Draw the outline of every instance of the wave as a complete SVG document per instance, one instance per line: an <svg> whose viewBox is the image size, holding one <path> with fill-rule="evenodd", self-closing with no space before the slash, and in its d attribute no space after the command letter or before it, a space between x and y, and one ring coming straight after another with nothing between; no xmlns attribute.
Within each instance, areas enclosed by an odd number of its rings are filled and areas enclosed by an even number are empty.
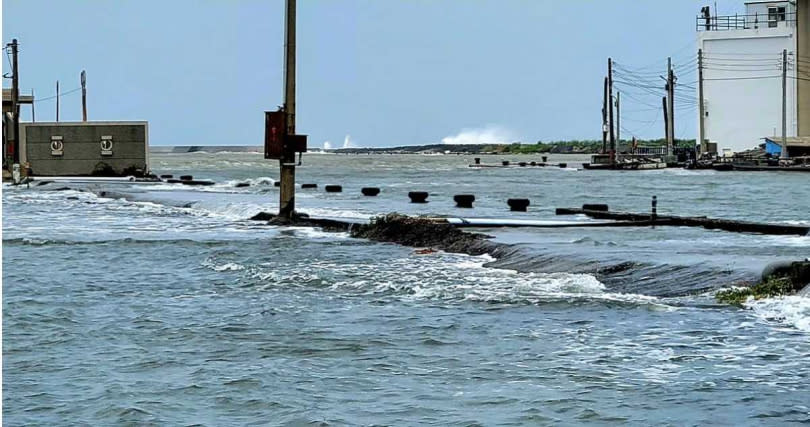
<svg viewBox="0 0 810 427"><path fill-rule="evenodd" d="M273 187L276 180L270 177L258 177L256 178L252 178L237 180L231 180L212 186L215 187L245 188L254 187Z"/></svg>
<svg viewBox="0 0 810 427"><path fill-rule="evenodd" d="M546 273L563 272L575 274L591 274L598 278L611 292L638 294L660 297L676 297L699 294L736 284L754 283L759 277L754 271L722 269L707 265L683 265L629 260L603 261L584 258L580 256L545 253L518 245L505 245L496 249L493 255L498 259L489 263L489 267L510 269L526 272L542 272Z"/></svg>
<svg viewBox="0 0 810 427"><path fill-rule="evenodd" d="M786 296L756 300L752 298L743 305L750 309L760 318L767 321L773 321L789 325L805 332L810 332L810 296L804 295L794 295L790 296Z"/></svg>

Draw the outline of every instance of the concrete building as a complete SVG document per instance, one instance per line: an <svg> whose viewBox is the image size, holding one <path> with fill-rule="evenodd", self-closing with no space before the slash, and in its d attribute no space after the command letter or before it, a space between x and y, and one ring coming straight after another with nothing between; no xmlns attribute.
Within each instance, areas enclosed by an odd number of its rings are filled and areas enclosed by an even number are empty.
<svg viewBox="0 0 810 427"><path fill-rule="evenodd" d="M697 19L698 47L703 53L703 75L704 135L698 137L717 144L717 150L730 149L735 152L753 148L760 144L763 135L782 136L783 97L782 73L783 51L788 51L788 71L786 89L786 101L787 137L810 136L810 0L791 0L787 1L750 1L745 3L745 13L731 16L712 16L707 7Z"/></svg>
<svg viewBox="0 0 810 427"><path fill-rule="evenodd" d="M28 163L34 176L115 176L130 175L141 176L148 172L148 124L144 121L127 122L115 121L90 121L86 122L34 122L20 123L20 164Z"/></svg>
<svg viewBox="0 0 810 427"><path fill-rule="evenodd" d="M810 137L791 137L787 139L787 150L790 158L810 156ZM772 156L778 156L782 157L782 142L780 138L765 137L765 151Z"/></svg>

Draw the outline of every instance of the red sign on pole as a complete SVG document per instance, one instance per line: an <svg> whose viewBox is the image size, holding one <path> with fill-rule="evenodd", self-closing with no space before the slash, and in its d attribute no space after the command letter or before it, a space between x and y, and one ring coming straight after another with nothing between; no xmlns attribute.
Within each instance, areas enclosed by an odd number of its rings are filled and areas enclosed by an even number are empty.
<svg viewBox="0 0 810 427"><path fill-rule="evenodd" d="M286 134L286 113L283 111L267 111L265 115L265 159L282 159L284 155L284 145Z"/></svg>

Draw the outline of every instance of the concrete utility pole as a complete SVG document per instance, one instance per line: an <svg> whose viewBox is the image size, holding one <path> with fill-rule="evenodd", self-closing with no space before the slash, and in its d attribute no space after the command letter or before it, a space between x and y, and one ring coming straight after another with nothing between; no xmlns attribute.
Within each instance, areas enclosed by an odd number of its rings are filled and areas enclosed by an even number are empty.
<svg viewBox="0 0 810 427"><path fill-rule="evenodd" d="M705 133L705 109L704 102L703 79L703 54L702 49L698 49L698 87L699 109L699 149L700 153L706 153L708 146L707 148Z"/></svg>
<svg viewBox="0 0 810 427"><path fill-rule="evenodd" d="M608 77L605 77L604 82L603 102L602 111L602 143L603 141L602 150L602 154L607 154L607 148L608 126L607 116L608 90Z"/></svg>
<svg viewBox="0 0 810 427"><path fill-rule="evenodd" d="M787 50L784 48L782 58L782 126L781 153L780 157L787 160L789 157L787 143L787 69L788 65L787 58Z"/></svg>
<svg viewBox="0 0 810 427"><path fill-rule="evenodd" d="M82 99L82 113L83 121L86 122L87 120L86 97L86 72L83 70L81 73L81 77Z"/></svg>
<svg viewBox="0 0 810 427"><path fill-rule="evenodd" d="M59 82L57 79L56 84L56 122L59 122L59 112L60 108L59 101L60 101L59 96Z"/></svg>
<svg viewBox="0 0 810 427"><path fill-rule="evenodd" d="M295 135L295 119L296 99L295 95L296 85L296 0L286 0L285 43L285 65L284 74L285 78L284 105L284 110L286 114L287 135ZM291 150L285 150L280 161L280 189L279 216L290 220L294 214L295 204L295 152Z"/></svg>
<svg viewBox="0 0 810 427"><path fill-rule="evenodd" d="M675 80L670 58L668 58L667 88L668 98L668 122L669 120L667 139L667 156L671 155L673 150L675 134L674 133L674 92Z"/></svg>
<svg viewBox="0 0 810 427"><path fill-rule="evenodd" d="M619 145L621 143L621 139L620 134L621 136L620 117L620 92L617 91L616 98L616 140Z"/></svg>
<svg viewBox="0 0 810 427"><path fill-rule="evenodd" d="M612 58L608 58L608 99L607 99L609 106L609 121L610 143L610 159L612 164L615 160L615 148L616 150L615 141L614 116L613 103L613 90L612 67Z"/></svg>
<svg viewBox="0 0 810 427"><path fill-rule="evenodd" d="M19 115L20 111L19 102L19 80L18 57L18 43L17 39L13 39L11 44L12 56L12 69L13 74L12 79L12 91L11 95L13 120L13 131L14 135L13 154L12 158L13 164L19 164L19 150L20 146L19 135Z"/></svg>
<svg viewBox="0 0 810 427"><path fill-rule="evenodd" d="M669 130L668 107L668 96L662 97L663 118L665 134L665 138L668 143L669 137Z"/></svg>

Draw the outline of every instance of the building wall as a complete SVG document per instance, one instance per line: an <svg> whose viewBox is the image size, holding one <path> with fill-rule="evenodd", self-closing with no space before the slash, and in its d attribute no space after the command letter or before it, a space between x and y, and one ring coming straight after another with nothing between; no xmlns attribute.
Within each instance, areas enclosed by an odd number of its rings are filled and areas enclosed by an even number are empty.
<svg viewBox="0 0 810 427"><path fill-rule="evenodd" d="M748 27L752 28L756 26L760 28L768 28L768 11L769 7L785 7L787 15L796 12L794 5L787 1L771 1L769 2L754 2L746 4L746 16L746 23ZM794 22L778 22L777 26L794 26ZM793 21L793 17L788 15L786 21Z"/></svg>
<svg viewBox="0 0 810 427"><path fill-rule="evenodd" d="M706 114L705 121L706 138L718 144L718 150L729 149L736 152L753 148L763 142L761 138L776 133L781 136L782 122L782 99L781 58L783 49L795 51L794 28L784 27L721 31L704 31L699 34L698 43L704 54L704 101ZM796 136L797 120L796 80L788 78L787 101L788 136ZM757 67L745 65L752 63L745 58L769 58L772 54L773 64L757 62ZM734 79L730 80L716 80L712 79Z"/></svg>
<svg viewBox="0 0 810 427"><path fill-rule="evenodd" d="M35 176L76 176L89 175L108 165L116 174L129 174L132 169L148 170L148 127L146 122L37 122L35 123L21 123L21 162L29 162ZM102 136L112 136L112 155L103 155L101 147ZM62 156L53 155L51 145L53 136L62 136Z"/></svg>
<svg viewBox="0 0 810 427"><path fill-rule="evenodd" d="M797 5L797 18L798 22L797 33L797 50L799 57L808 62L797 62L799 70L805 72L806 74L799 73L798 76L807 78L810 74L810 0L798 0ZM806 80L797 80L798 90L798 104L797 108L798 120L798 136L810 136L810 81Z"/></svg>

